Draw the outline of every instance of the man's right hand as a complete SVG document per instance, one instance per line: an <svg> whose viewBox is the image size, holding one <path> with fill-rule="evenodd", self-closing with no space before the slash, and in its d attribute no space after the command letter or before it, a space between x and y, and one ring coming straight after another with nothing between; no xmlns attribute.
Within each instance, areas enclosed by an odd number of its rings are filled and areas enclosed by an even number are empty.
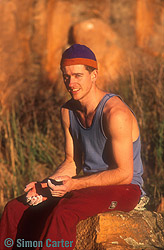
<svg viewBox="0 0 164 250"><path fill-rule="evenodd" d="M24 190L26 193L27 191L27 193L26 197L27 201L28 204L33 206L37 205L42 202L48 199L47 198L47 197L42 196L42 195L37 193L37 191L36 186L37 182L32 182L27 185L26 186Z"/></svg>
<svg viewBox="0 0 164 250"><path fill-rule="evenodd" d="M28 184L27 184L24 190L26 192L31 191L32 192L33 190L34 194L36 190L35 185L37 182L32 182Z"/></svg>

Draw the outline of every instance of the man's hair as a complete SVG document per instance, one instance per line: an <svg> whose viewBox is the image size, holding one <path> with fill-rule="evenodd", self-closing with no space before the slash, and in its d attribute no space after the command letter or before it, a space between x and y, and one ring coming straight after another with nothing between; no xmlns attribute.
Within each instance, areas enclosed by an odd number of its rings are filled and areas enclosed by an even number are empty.
<svg viewBox="0 0 164 250"><path fill-rule="evenodd" d="M90 66L84 65L85 69L90 73L96 69L96 68Z"/></svg>

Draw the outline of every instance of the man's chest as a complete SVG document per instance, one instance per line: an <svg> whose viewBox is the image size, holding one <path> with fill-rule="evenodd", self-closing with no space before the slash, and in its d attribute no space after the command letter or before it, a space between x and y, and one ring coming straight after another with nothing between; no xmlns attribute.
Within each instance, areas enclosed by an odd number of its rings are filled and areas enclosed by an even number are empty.
<svg viewBox="0 0 164 250"><path fill-rule="evenodd" d="M91 127L93 122L96 111L91 112L88 114L86 114L82 112L77 111L79 112L76 112L76 115L79 121L84 128L88 128Z"/></svg>

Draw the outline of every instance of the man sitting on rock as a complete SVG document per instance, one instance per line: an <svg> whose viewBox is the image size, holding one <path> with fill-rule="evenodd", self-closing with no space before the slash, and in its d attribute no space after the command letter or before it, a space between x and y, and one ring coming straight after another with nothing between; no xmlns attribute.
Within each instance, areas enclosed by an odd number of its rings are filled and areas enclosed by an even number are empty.
<svg viewBox="0 0 164 250"><path fill-rule="evenodd" d="M135 208L144 192L142 189L142 176L143 170L140 152L141 147L139 129L137 121L133 112L123 101L120 96L103 91L96 86L96 82L98 75L98 69L96 57L92 51L84 45L74 44L63 53L61 61L61 70L67 91L71 94L71 99L61 107L61 118L64 131L65 141L65 159L52 176L40 183L33 182L27 185L25 189L26 195L13 200L8 203L4 211L1 222L0 235L1 244L0 249L5 249L4 242L5 238L10 238L15 242L13 250L18 247L18 239L38 240L43 243L42 249L53 249L52 245L46 246L51 241L62 242L58 245L58 249L63 249L62 241L71 243L67 248L74 249L76 241L76 226L79 221L102 212L107 212L116 210L123 211L129 211ZM76 176L80 168L83 170L84 175L78 179ZM23 197L28 200L22 202ZM37 185L40 185L40 190L37 189ZM40 248L35 245L36 250ZM55 179L56 184L53 183Z"/></svg>

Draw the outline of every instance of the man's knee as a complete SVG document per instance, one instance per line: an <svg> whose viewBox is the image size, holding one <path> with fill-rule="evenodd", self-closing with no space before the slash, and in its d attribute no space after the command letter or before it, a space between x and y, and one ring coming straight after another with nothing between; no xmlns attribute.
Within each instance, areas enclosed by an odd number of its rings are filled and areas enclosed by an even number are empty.
<svg viewBox="0 0 164 250"><path fill-rule="evenodd" d="M11 210L12 210L17 207L17 203L18 203L17 199L12 199L14 200L10 200L5 206L5 210L8 210L6 211Z"/></svg>
<svg viewBox="0 0 164 250"><path fill-rule="evenodd" d="M23 211L26 210L29 206L25 203L25 199L24 196L24 195L17 198L10 200L5 206L4 210L7 212L11 212L12 214L17 213L21 212L19 211Z"/></svg>

